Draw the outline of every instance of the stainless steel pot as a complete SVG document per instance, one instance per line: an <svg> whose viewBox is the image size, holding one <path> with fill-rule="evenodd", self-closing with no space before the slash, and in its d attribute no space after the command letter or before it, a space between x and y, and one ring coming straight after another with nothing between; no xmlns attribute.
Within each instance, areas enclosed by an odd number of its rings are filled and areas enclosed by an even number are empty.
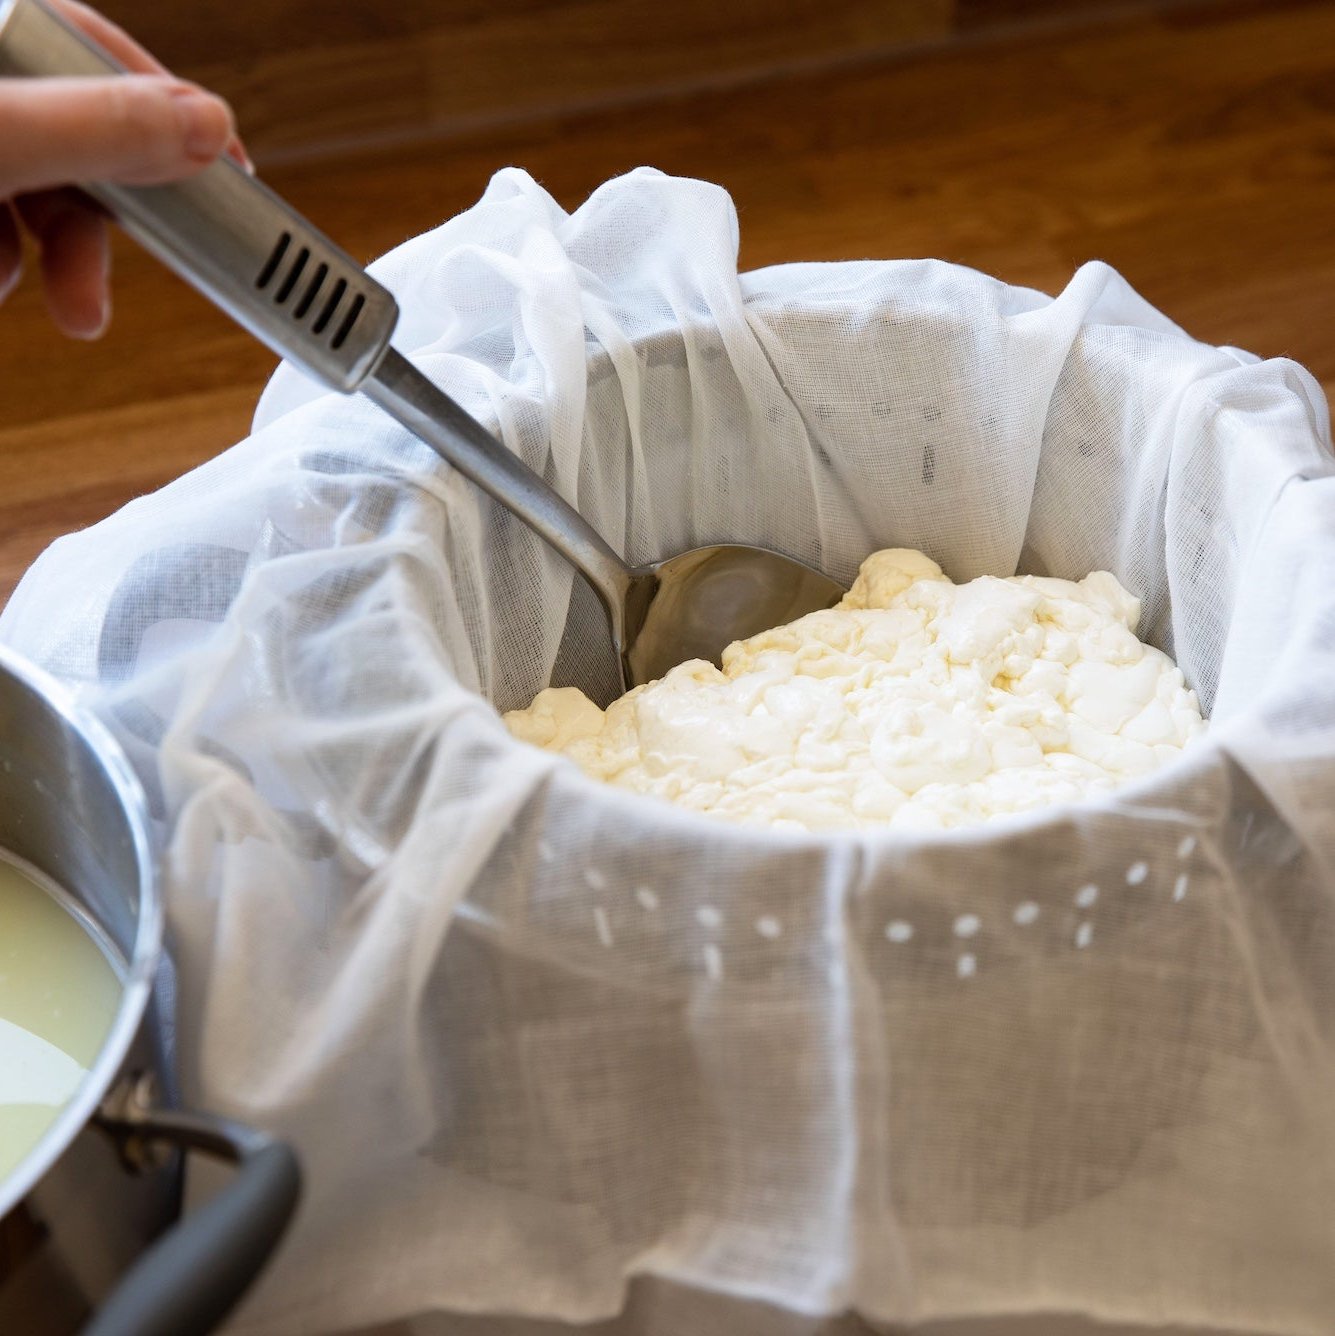
<svg viewBox="0 0 1335 1336"><path fill-rule="evenodd" d="M212 1330L240 1297L278 1242L296 1205L300 1180L293 1151L263 1134L227 1120L176 1110L164 1028L163 992L169 970L162 953L163 917L143 793L120 748L97 720L74 705L57 683L0 646L0 844L57 882L120 956L124 985L112 1028L78 1093L23 1161L0 1185L0 1332L38 1336L84 1327L85 1336L191 1336ZM189 1216L179 1220L182 1149L198 1149L236 1162L240 1170L226 1188Z"/></svg>

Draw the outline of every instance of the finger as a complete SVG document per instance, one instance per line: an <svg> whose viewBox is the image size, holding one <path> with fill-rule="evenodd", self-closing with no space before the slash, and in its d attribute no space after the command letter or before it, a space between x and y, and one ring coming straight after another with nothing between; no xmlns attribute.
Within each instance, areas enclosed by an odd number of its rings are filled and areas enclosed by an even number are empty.
<svg viewBox="0 0 1335 1336"><path fill-rule="evenodd" d="M94 9L75 0L49 0L51 6L100 45L129 71L143 73L169 74L168 69L116 24ZM253 174L254 167L240 138L234 136L225 149L226 153Z"/></svg>
<svg viewBox="0 0 1335 1336"><path fill-rule="evenodd" d="M4 301L14 289L21 275L22 263L22 246L18 229L11 207L7 202L0 201L0 302Z"/></svg>
<svg viewBox="0 0 1335 1336"><path fill-rule="evenodd" d="M0 79L0 124L6 128L0 139L0 198L82 181L104 180L132 184L154 184L191 175L216 158L235 135L231 111L222 100L192 85L161 76L128 75L103 78Z"/></svg>
<svg viewBox="0 0 1335 1336"><path fill-rule="evenodd" d="M22 220L39 244L47 306L54 321L65 334L82 339L95 339L103 333L111 316L108 284L109 249L104 218L91 202L70 188L22 196L15 202Z"/></svg>

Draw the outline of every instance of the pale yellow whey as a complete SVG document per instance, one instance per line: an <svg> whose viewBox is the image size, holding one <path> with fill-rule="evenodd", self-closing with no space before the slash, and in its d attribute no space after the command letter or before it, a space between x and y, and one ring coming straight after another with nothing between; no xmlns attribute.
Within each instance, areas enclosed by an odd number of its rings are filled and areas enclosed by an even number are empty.
<svg viewBox="0 0 1335 1336"><path fill-rule="evenodd" d="M108 957L72 913L42 884L0 851L0 1179L10 1172L36 1144L78 1088L107 1035L121 998L122 982Z"/></svg>

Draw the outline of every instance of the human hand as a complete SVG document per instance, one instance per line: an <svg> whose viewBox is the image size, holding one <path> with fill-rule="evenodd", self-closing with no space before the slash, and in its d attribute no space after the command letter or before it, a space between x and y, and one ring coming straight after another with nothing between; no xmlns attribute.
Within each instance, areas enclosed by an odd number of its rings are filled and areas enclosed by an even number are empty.
<svg viewBox="0 0 1335 1336"><path fill-rule="evenodd" d="M109 251L105 213L71 183L98 180L145 186L191 176L226 151L249 168L236 134L231 111L221 99L170 74L121 29L77 0L46 0L49 5L101 45L133 74L103 78L0 78L0 302L18 283L22 268L21 224L37 242L48 310L57 326L72 338L93 339L101 335L110 319Z"/></svg>

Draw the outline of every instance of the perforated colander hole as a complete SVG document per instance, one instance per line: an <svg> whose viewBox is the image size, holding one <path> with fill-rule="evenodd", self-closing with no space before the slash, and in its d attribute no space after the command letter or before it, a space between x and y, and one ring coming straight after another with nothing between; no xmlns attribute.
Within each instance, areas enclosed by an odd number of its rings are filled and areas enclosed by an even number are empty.
<svg viewBox="0 0 1335 1336"><path fill-rule="evenodd" d="M966 979L974 977L977 972L977 959L973 953L963 953L957 958L956 965L957 978Z"/></svg>
<svg viewBox="0 0 1335 1336"><path fill-rule="evenodd" d="M1099 887L1094 884L1085 884L1075 893L1074 902L1077 907L1083 909L1089 909L1096 903L1099 893Z"/></svg>
<svg viewBox="0 0 1335 1336"><path fill-rule="evenodd" d="M1092 941L1094 928L1092 922L1084 921L1078 925L1075 935L1074 943L1077 948L1082 949L1087 948Z"/></svg>
<svg viewBox="0 0 1335 1336"><path fill-rule="evenodd" d="M914 929L912 924L903 920L892 920L887 923L884 931L887 939L892 943L901 944L907 942L913 937Z"/></svg>
<svg viewBox="0 0 1335 1336"><path fill-rule="evenodd" d="M660 905L660 901L656 892L650 887L646 885L639 885L634 890L633 894L638 904L647 912L657 911Z"/></svg>
<svg viewBox="0 0 1335 1336"><path fill-rule="evenodd" d="M614 944L614 940L609 919L604 907L600 905L593 908L593 916L595 928L598 939L604 948L611 948Z"/></svg>
<svg viewBox="0 0 1335 1336"><path fill-rule="evenodd" d="M1173 888L1172 897L1175 902L1181 902L1185 897L1189 882L1188 874L1183 873L1177 877Z"/></svg>
<svg viewBox="0 0 1335 1336"><path fill-rule="evenodd" d="M1128 885L1140 885L1145 881L1148 874L1148 865L1144 862L1135 862L1127 870L1125 876Z"/></svg>
<svg viewBox="0 0 1335 1336"><path fill-rule="evenodd" d="M1017 905L1012 914L1013 920L1017 926L1025 927L1033 924L1039 916L1041 907L1034 901L1025 901Z"/></svg>
<svg viewBox="0 0 1335 1336"><path fill-rule="evenodd" d="M723 971L723 960L721 951L716 943L706 943L702 950L702 956L706 973L711 980L716 982L722 979Z"/></svg>
<svg viewBox="0 0 1335 1336"><path fill-rule="evenodd" d="M767 915L757 919L755 923L755 930L760 936L769 940L774 940L782 936L783 926L779 919L773 916Z"/></svg>
<svg viewBox="0 0 1335 1336"><path fill-rule="evenodd" d="M979 930L981 922L978 916L973 914L964 914L956 918L953 927L953 931L956 936L963 938L973 937Z"/></svg>
<svg viewBox="0 0 1335 1336"><path fill-rule="evenodd" d="M717 929L722 921L722 916L719 910L713 905L705 904L699 906L696 910L695 916L699 925L707 930Z"/></svg>
<svg viewBox="0 0 1335 1336"><path fill-rule="evenodd" d="M583 877L586 883L592 890L599 891L605 890L608 884L606 875L597 868L588 868L584 870Z"/></svg>
<svg viewBox="0 0 1335 1336"><path fill-rule="evenodd" d="M1193 836L1187 836L1179 844L1177 850L1177 856L1181 859L1187 859L1193 854L1197 846L1197 839Z"/></svg>

